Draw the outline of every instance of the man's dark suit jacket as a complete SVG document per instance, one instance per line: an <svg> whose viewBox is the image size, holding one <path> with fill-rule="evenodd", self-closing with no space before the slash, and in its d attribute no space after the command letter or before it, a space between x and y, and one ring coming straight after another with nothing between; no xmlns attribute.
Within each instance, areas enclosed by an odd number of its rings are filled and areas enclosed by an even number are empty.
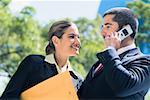
<svg viewBox="0 0 150 100"><path fill-rule="evenodd" d="M147 92L150 86L150 56L143 55L137 48L129 50L118 56L116 50L112 48L105 51L97 54L97 56L99 60L93 65L86 78L81 86L80 90L78 91L78 95L81 100L83 99L86 100L112 100L143 100L145 95ZM98 66L101 62L102 63L104 67L102 71L92 76L93 68Z"/></svg>

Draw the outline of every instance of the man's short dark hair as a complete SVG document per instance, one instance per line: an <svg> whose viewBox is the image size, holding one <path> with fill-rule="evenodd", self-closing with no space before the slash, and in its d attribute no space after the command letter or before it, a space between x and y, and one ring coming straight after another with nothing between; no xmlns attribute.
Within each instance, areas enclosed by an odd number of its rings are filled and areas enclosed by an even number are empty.
<svg viewBox="0 0 150 100"><path fill-rule="evenodd" d="M104 17L107 15L114 15L113 19L112 20L118 23L119 27L118 31L119 30L124 26L129 24L131 27L133 31L133 34L129 35L132 37L130 38L134 38L136 33L138 29L138 20L137 19L131 10L127 8L123 7L116 7L118 8L113 8L106 11L103 16Z"/></svg>

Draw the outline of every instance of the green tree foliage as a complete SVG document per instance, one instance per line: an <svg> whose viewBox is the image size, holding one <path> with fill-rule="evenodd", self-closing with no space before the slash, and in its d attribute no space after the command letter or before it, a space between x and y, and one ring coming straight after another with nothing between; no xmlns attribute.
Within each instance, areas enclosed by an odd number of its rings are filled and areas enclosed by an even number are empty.
<svg viewBox="0 0 150 100"><path fill-rule="evenodd" d="M146 3L150 3L150 0L141 0Z"/></svg>
<svg viewBox="0 0 150 100"><path fill-rule="evenodd" d="M145 96L145 100L150 100L150 93L149 93Z"/></svg>
<svg viewBox="0 0 150 100"><path fill-rule="evenodd" d="M26 55L33 53L43 53L43 44L42 44L44 40L45 39L41 38L41 28L38 23L38 22L33 19L33 16L35 12L33 8L29 7L25 7L20 13L18 16L15 16L11 14L8 7L4 6L0 6L0 45L0 66L1 70L5 70L4 71L9 73L9 75L12 75L15 71L18 65L18 62L23 59ZM3 5L2 0L0 4ZM8 0L4 0L6 1ZM5 4L6 6L6 3Z"/></svg>
<svg viewBox="0 0 150 100"><path fill-rule="evenodd" d="M1 0L0 2L0 6L3 7L7 7L8 5L11 1L12 0Z"/></svg>
<svg viewBox="0 0 150 100"><path fill-rule="evenodd" d="M150 36L150 25L149 27L150 23L150 4L149 2L148 4L149 0L137 0L139 1L132 2L128 4L128 7L132 9L134 11L135 15L137 15L138 18L140 23L139 30L139 32L137 36L137 44L139 44L141 42L149 42L150 44L150 38L149 40Z"/></svg>

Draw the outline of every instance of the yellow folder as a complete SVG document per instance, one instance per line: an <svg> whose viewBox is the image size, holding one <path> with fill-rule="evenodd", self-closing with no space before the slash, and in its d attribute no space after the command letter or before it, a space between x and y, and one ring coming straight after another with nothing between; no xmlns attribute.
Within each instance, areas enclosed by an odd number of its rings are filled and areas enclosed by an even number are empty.
<svg viewBox="0 0 150 100"><path fill-rule="evenodd" d="M68 71L67 71L65 72L64 72L60 74L54 76L34 86L25 91L21 94L21 100L78 100L78 98L72 82L71 77Z"/></svg>

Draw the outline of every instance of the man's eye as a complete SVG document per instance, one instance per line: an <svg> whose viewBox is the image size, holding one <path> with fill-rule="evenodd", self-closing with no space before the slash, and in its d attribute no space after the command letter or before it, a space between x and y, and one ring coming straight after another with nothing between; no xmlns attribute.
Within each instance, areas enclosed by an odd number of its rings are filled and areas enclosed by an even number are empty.
<svg viewBox="0 0 150 100"><path fill-rule="evenodd" d="M107 29L110 29L112 27L110 26L106 26Z"/></svg>

